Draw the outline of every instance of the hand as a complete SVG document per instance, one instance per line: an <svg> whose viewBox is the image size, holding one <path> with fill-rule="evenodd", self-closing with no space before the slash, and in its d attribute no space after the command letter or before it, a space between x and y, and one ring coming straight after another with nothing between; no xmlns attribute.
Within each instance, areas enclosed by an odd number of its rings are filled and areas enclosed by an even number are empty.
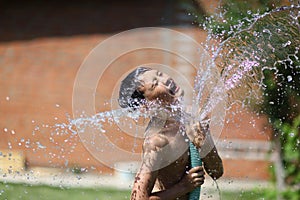
<svg viewBox="0 0 300 200"><path fill-rule="evenodd" d="M186 126L186 133L188 137L193 143L197 148L201 148L201 147L204 143L206 137L206 133L208 130L208 126L209 122L207 121L203 121L203 123L198 122L194 123L194 122L190 125Z"/></svg>
<svg viewBox="0 0 300 200"><path fill-rule="evenodd" d="M181 185L182 183L182 187L186 188L188 194L188 192L190 192L197 187L200 187L204 182L204 171L202 166L199 166L195 167L186 172L185 176L184 176L180 182Z"/></svg>

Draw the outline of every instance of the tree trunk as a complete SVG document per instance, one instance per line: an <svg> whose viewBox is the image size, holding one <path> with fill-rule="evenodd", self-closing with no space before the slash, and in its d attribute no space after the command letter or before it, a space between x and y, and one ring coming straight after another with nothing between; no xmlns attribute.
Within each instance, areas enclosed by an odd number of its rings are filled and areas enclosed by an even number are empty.
<svg viewBox="0 0 300 200"><path fill-rule="evenodd" d="M275 164L275 168L276 184L277 192L278 192L277 196L277 200L282 200L281 192L285 190L286 186L285 185L285 176L284 169L282 161L281 151L281 147L280 134L276 133L274 137L275 149L275 153L274 151L275 157L275 161L274 159Z"/></svg>

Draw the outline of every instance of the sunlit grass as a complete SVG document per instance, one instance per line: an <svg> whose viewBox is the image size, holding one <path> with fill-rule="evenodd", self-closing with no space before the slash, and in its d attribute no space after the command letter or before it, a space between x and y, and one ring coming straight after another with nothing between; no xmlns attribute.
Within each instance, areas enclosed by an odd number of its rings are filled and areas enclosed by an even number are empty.
<svg viewBox="0 0 300 200"><path fill-rule="evenodd" d="M275 195L274 191L268 190L269 189L265 189L261 190L254 190L246 191L226 192L228 191L222 192L222 200L224 199L225 200L272 200L276 199L276 195Z"/></svg>
<svg viewBox="0 0 300 200"><path fill-rule="evenodd" d="M99 188L95 189L87 188L64 188L54 187L42 185L37 186L35 185L33 186L21 184L1 183L0 181L0 200L62 200L60 199L67 200L125 200L130 198L130 190L121 190L109 188ZM274 199L275 195L268 195L271 193L265 189L263 190L241 191L230 192L228 191L221 191L222 200L269 200ZM208 193L205 198L211 199ZM214 195L214 199L219 198Z"/></svg>
<svg viewBox="0 0 300 200"><path fill-rule="evenodd" d="M130 190L120 190L108 188L89 189L85 188L63 188L46 186L42 185L38 186L34 186L19 184L14 184L0 183L0 199L3 200L7 199L8 200L68 200L122 200L129 199L130 195Z"/></svg>

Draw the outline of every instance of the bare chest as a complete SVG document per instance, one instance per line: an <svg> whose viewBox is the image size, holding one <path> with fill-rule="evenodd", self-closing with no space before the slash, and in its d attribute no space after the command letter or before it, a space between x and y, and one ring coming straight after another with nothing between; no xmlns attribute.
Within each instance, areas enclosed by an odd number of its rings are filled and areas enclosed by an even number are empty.
<svg viewBox="0 0 300 200"><path fill-rule="evenodd" d="M189 159L189 155L188 151L185 151L181 156L172 163L169 165L159 170L158 176L157 179L157 183L160 189L160 190L169 188L170 187L179 182L185 174L189 167L190 160Z"/></svg>

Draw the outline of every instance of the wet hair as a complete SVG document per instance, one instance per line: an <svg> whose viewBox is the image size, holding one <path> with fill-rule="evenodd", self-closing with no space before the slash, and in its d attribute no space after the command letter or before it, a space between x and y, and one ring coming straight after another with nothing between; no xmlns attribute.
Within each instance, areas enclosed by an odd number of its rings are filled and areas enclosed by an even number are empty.
<svg viewBox="0 0 300 200"><path fill-rule="evenodd" d="M139 76L147 71L151 70L151 68L143 67L139 67L127 75L125 79L121 81L121 84L119 92L119 98L118 100L119 104L122 108L126 108L129 107L134 109L134 110L142 104L145 100L145 98L142 92L138 90L138 87L142 85L138 79L138 75Z"/></svg>

